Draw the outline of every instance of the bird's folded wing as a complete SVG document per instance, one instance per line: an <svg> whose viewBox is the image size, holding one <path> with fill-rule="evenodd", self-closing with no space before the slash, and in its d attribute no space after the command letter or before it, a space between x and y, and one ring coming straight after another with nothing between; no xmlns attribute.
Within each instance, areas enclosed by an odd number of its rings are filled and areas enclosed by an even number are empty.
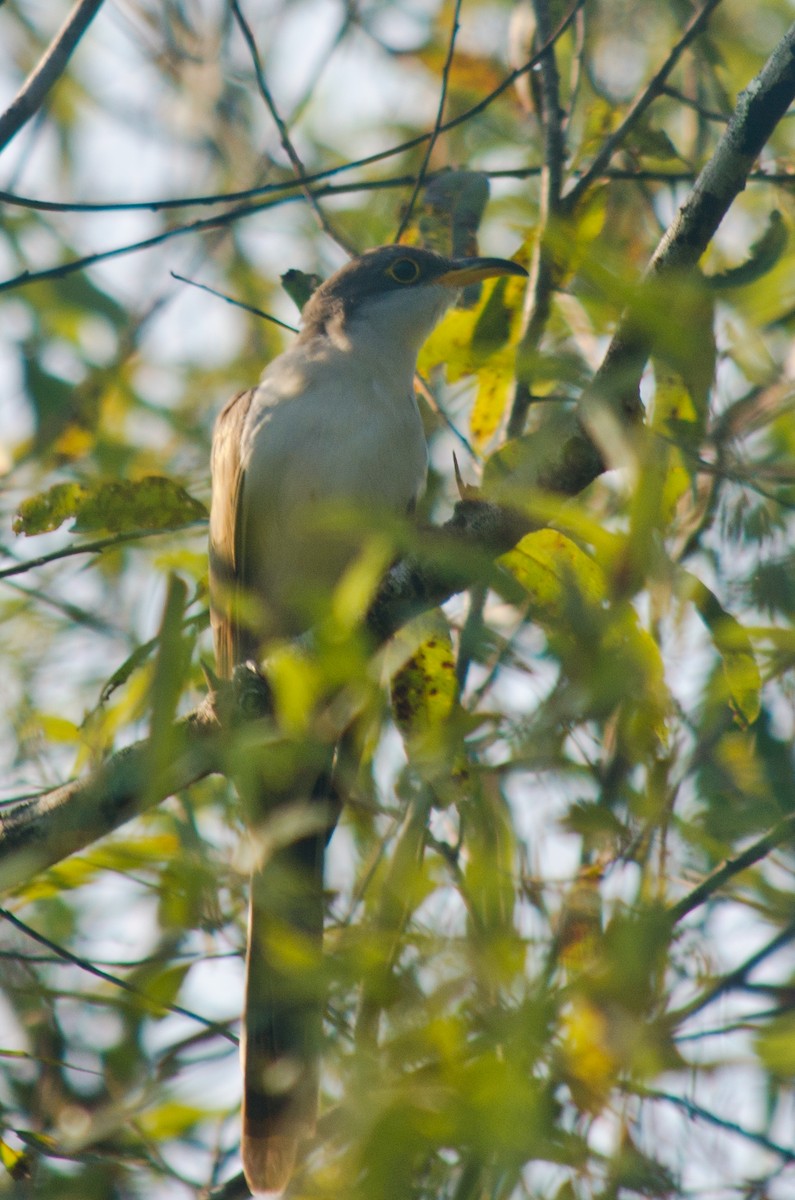
<svg viewBox="0 0 795 1200"><path fill-rule="evenodd" d="M240 590L246 585L242 575L240 550L241 542L240 514L244 480L241 452L243 430L256 389L250 389L234 396L226 403L216 422L213 438L211 462L212 482L212 501L210 519L210 612L217 666L220 676L228 679L235 665L249 657L249 648L245 646L245 633L235 616Z"/></svg>

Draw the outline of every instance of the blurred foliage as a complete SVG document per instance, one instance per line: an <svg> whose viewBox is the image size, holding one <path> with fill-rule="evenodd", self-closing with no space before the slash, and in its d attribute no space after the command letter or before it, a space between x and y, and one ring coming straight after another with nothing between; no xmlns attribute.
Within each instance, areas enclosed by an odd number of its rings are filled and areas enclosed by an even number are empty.
<svg viewBox="0 0 795 1200"><path fill-rule="evenodd" d="M381 571L413 535L367 541L309 645L281 647L272 664L277 714L264 749L244 730L229 748L230 769L266 769L277 792L297 787L345 728L346 811L330 852L326 970L329 997L320 1127L290 1196L451 1200L790 1197L795 1186L793 903L795 505L793 121L781 121L750 180L692 278L663 280L640 317L656 330L655 356L642 384L648 424L630 438L616 429L610 470L574 501L539 493L538 482L660 237L716 143L736 102L792 19L787 0L724 1L573 211L544 229L555 284L537 341L527 344L522 281L505 279L466 294L425 346L420 366L437 405L423 409L433 463L423 520L443 521L457 497L452 450L468 485L481 483L549 520L495 564L486 584L411 626L374 662L358 628ZM2 292L0 651L4 666L4 802L53 786L151 731L153 771L173 755L167 720L199 702L207 657L204 530L212 417L292 336L223 296L295 323L297 307L278 283L325 276L345 258L300 196L229 5L133 0L103 7L44 107L3 152L2 188L50 208L3 199L0 282L33 273ZM0 1196L165 1198L214 1194L239 1170L237 1037L245 931L246 853L237 801L223 779L206 780L21 888L1 920ZM406 210L437 111L454 5L248 0L242 6L263 55L265 74L332 233L357 250L402 236L468 254L480 249L530 261L543 212L539 178L544 152L537 71L483 105L534 39L528 1L463 4L444 115L463 119L435 138L428 165L433 181ZM593 0L554 48L565 133L563 190L575 183L681 36L692 10L677 0ZM7 1L0 9L7 97L38 61L68 7ZM533 387L526 434L505 440L517 356ZM221 298L173 279L172 272L223 293ZM568 9L548 4L553 30ZM223 197L274 184L260 197Z"/></svg>

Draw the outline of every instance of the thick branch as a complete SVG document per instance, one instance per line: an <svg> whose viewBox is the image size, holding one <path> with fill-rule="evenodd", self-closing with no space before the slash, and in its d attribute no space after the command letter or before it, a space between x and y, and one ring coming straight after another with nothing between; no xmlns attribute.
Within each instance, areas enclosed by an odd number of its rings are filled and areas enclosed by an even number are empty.
<svg viewBox="0 0 795 1200"><path fill-rule="evenodd" d="M5 112L0 117L0 152L37 112L52 87L63 73L70 57L82 36L101 7L103 0L78 0L73 10L53 40L50 46Z"/></svg>
<svg viewBox="0 0 795 1200"><path fill-rule="evenodd" d="M71 854L81 850L167 797L219 768L218 728L212 708L208 706L176 724L172 732L174 752L167 769L154 778L151 748L148 741L137 742L115 754L89 775L15 805L0 814L0 892L14 889Z"/></svg>

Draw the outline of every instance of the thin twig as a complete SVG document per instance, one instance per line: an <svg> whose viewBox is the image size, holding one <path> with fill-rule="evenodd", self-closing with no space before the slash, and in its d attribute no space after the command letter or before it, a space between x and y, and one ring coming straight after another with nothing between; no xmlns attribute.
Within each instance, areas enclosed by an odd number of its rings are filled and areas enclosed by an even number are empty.
<svg viewBox="0 0 795 1200"><path fill-rule="evenodd" d="M35 930L6 909L0 907L0 917L12 925L30 939L47 948L61 960L75 966L99 979L142 999L149 1005L163 1012L171 1012L189 1018L234 1044L238 1045L238 1039L225 1027L177 1004L166 1002L150 995L144 990L115 975L105 971L61 946Z"/></svg>
<svg viewBox="0 0 795 1200"><path fill-rule="evenodd" d="M16 289L33 283L55 278L61 278L101 262L158 246L173 238L218 229L237 220L253 215L280 204L292 203L302 198L297 195L283 195L276 199L268 199L237 206L224 213L196 220L187 224L170 228L144 239L81 257L59 265L37 271L23 271L18 275L0 282L0 292ZM360 184L334 188L330 186L315 194L343 194L347 192L360 190ZM382 184L370 184L370 190L377 190ZM386 187L395 186L390 181Z"/></svg>
<svg viewBox="0 0 795 1200"><path fill-rule="evenodd" d="M736 875L744 871L764 858L779 846L795 837L795 816L789 814L763 836L735 857L727 859L714 870L696 887L669 909L671 922L676 924L696 908L703 904Z"/></svg>
<svg viewBox="0 0 795 1200"><path fill-rule="evenodd" d="M795 940L795 920L791 922L759 950L736 968L717 979L692 1001L674 1012L667 1014L667 1018L672 1027L677 1027L703 1010L722 996L729 992L743 987L749 975L763 962Z"/></svg>
<svg viewBox="0 0 795 1200"><path fill-rule="evenodd" d="M632 1092L640 1098L663 1101L682 1109L691 1117L711 1124L749 1140L789 1162L795 1162L795 1150L785 1147L769 1138L766 1134L749 1130L734 1121L721 1117L690 1100L665 1091L638 1086Z"/></svg>
<svg viewBox="0 0 795 1200"><path fill-rule="evenodd" d="M231 0L231 9L251 55L259 90L278 131L281 144L292 166L304 196L313 212L321 229L347 252L352 253L351 249L334 229L307 183L307 173L290 137L288 130L279 113L265 77L262 63L254 36L237 0Z"/></svg>
<svg viewBox="0 0 795 1200"><path fill-rule="evenodd" d="M103 0L79 0L46 51L9 106L0 117L0 152L37 112L51 89L63 73L72 54L89 25L101 7Z"/></svg>
<svg viewBox="0 0 795 1200"><path fill-rule="evenodd" d="M155 212L236 202L281 193L288 193L300 186L294 179L262 185L241 191L170 199L122 202L113 201L93 203L50 201L0 190L0 203L44 212L83 213L149 211ZM658 169L607 167L599 178L618 181L672 184L692 183L698 173L692 169ZM319 197L403 188L415 184L417 176L410 173L376 180L365 180L346 185L330 186L314 193ZM484 169L480 173L490 179L522 180L540 176L542 168L539 164L524 167ZM749 173L746 182L792 186L795 176L792 171L772 171L759 169ZM344 169L354 169L357 163L350 166L316 173L306 178L307 184L321 181ZM428 172L425 179L426 184L445 172ZM581 178L575 172L571 177L575 180Z"/></svg>
<svg viewBox="0 0 795 1200"><path fill-rule="evenodd" d="M58 611L72 623L83 625L102 635L117 639L124 638L126 631L113 625L105 619L75 604L50 595L39 589L26 586L15 580L4 577L3 581L6 586L29 598Z"/></svg>
<svg viewBox="0 0 795 1200"><path fill-rule="evenodd" d="M179 530L195 527L201 527L205 522L192 522L188 524L158 529L127 531L114 534L92 541L64 547L57 551L17 563L13 566L0 570L0 580L16 575L23 574L31 570L62 559L83 554L96 554L125 543L150 537L170 535Z"/></svg>
<svg viewBox="0 0 795 1200"><path fill-rule="evenodd" d="M454 55L455 44L460 25L459 21L462 0L456 0L446 59L443 67L438 108L434 127L429 137L413 190L394 238L395 243L399 242L409 223L418 197L426 180L426 174L432 153L441 131L449 81Z"/></svg>
<svg viewBox="0 0 795 1200"><path fill-rule="evenodd" d="M623 120L615 131L604 141L589 168L577 181L571 189L563 198L563 208L568 213L573 212L580 200L588 189L601 175L615 153L623 144L628 134L634 127L650 105L662 92L667 79L687 47L703 30L710 16L722 0L705 0L704 6L691 20L661 66L651 79L640 91L631 103Z"/></svg>
<svg viewBox="0 0 795 1200"><path fill-rule="evenodd" d="M223 300L227 303L266 320L292 333L298 333L297 327L293 326L266 312L212 287L190 279L172 270L170 274L172 278L203 291Z"/></svg>

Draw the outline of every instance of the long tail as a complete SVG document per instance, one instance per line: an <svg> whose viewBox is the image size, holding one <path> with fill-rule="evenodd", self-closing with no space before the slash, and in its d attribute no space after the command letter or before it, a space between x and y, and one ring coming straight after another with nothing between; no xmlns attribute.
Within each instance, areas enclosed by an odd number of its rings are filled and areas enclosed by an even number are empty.
<svg viewBox="0 0 795 1200"><path fill-rule="evenodd" d="M300 1142L314 1133L318 1098L318 1069L324 1000L322 979L323 869L326 833L313 833L279 850L252 875L242 1044L243 1086L242 1154L245 1177L253 1193L280 1191L286 1186L292 1172Z"/></svg>

